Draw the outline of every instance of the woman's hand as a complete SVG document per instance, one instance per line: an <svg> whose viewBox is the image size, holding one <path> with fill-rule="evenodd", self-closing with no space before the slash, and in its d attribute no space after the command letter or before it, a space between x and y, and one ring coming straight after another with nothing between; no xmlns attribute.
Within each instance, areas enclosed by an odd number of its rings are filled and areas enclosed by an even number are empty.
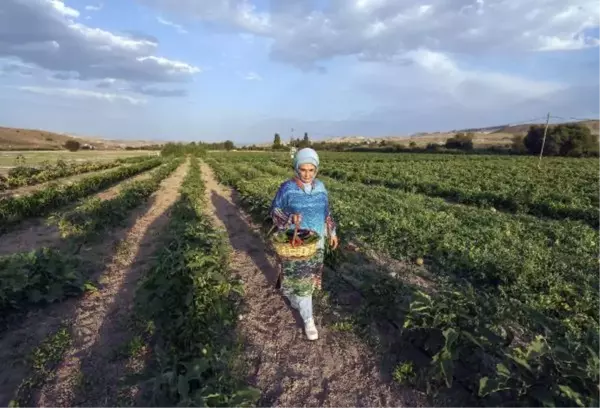
<svg viewBox="0 0 600 408"><path fill-rule="evenodd" d="M339 243L338 237L334 235L335 236L330 236L329 241L329 243L332 248L332 250L334 250L338 247Z"/></svg>

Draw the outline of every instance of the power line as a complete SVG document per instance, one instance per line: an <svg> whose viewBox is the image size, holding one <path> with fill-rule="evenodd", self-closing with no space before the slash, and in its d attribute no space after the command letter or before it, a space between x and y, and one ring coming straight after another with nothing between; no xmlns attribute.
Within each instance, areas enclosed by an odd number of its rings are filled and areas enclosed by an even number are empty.
<svg viewBox="0 0 600 408"><path fill-rule="evenodd" d="M510 122L506 125L508 126L511 126L528 123L532 122L536 122L543 121L547 118L544 116L540 117L534 118L527 120L515 122Z"/></svg>
<svg viewBox="0 0 600 408"><path fill-rule="evenodd" d="M565 120L569 120L586 121L590 121L599 120L599 118L583 118L569 117L567 118L553 115L552 118L560 119Z"/></svg>

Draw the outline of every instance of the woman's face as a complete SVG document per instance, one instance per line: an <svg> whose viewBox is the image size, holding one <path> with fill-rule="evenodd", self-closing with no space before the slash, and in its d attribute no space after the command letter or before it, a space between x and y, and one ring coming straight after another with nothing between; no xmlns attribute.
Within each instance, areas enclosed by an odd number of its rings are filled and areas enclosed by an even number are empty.
<svg viewBox="0 0 600 408"><path fill-rule="evenodd" d="M299 166L298 171L300 178L302 182L307 183L312 182L315 176L316 172L316 168L314 165L310 164L303 164Z"/></svg>

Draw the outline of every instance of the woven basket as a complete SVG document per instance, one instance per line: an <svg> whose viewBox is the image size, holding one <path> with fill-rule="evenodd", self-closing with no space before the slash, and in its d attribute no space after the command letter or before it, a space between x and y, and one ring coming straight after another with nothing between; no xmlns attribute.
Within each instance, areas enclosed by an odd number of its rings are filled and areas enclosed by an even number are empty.
<svg viewBox="0 0 600 408"><path fill-rule="evenodd" d="M298 231L298 226L296 226L292 240L284 243L272 241L272 244L276 252L280 258L285 259L304 259L312 257L317 251L318 240L308 244L298 245L300 246L294 246L291 242L295 241Z"/></svg>

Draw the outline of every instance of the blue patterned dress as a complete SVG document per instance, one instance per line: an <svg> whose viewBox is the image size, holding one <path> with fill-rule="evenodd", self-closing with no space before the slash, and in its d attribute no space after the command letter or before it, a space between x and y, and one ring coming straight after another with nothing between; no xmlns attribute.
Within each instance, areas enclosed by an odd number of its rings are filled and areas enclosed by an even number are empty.
<svg viewBox="0 0 600 408"><path fill-rule="evenodd" d="M271 216L276 227L280 230L292 229L296 227L292 222L292 215L301 214L300 228L315 230L321 237L318 243L318 251L312 258L300 260L282 260L281 265L283 274L282 291L297 296L310 296L313 292L316 280L320 279L322 273L325 238L336 234L334 221L330 213L328 193L323 183L316 179L309 185L304 185L299 179L295 178L281 184L272 203Z"/></svg>

